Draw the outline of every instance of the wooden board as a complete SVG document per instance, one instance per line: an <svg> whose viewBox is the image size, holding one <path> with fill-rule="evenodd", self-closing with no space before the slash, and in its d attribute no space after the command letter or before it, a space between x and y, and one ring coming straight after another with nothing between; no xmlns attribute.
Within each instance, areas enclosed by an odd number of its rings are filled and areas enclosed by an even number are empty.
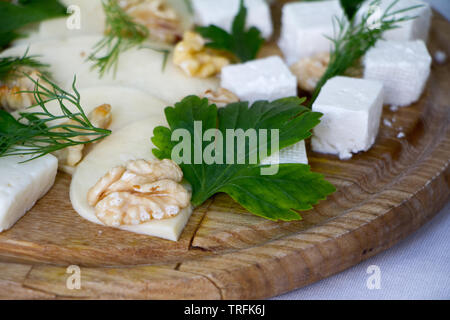
<svg viewBox="0 0 450 320"><path fill-rule="evenodd" d="M337 192L312 210L303 214L304 220L297 222L271 222L249 214L225 195L218 195L196 210L178 242L172 242L99 226L84 220L74 212L68 199L69 175L59 174L54 188L10 230L0 234L0 298L80 298L195 299L250 299L271 297L306 285L343 270L386 249L416 230L429 220L440 210L450 197L450 65L448 61L442 65L433 64L431 76L425 92L418 103L393 113L385 106L383 118L395 121L393 127L383 125L373 148L346 161L308 151L312 170L325 174L328 179L337 186ZM441 50L450 56L450 24L436 13L430 36L429 48L431 53ZM81 266L81 290L69 290L66 286L68 264ZM400 127L407 137L401 139L396 137Z"/></svg>

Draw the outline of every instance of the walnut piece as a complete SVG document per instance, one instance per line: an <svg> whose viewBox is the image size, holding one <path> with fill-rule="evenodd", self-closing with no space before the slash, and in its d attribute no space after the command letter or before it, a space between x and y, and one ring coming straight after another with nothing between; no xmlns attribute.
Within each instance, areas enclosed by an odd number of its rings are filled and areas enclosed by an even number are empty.
<svg viewBox="0 0 450 320"><path fill-rule="evenodd" d="M220 51L205 47L205 41L200 34L190 31L184 32L183 40L181 41L175 46L173 60L174 64L178 66L188 75L193 77L206 78L214 75L220 72L222 68L230 64L230 60L228 56Z"/></svg>
<svg viewBox="0 0 450 320"><path fill-rule="evenodd" d="M74 170L76 165L81 161L84 155L84 150L87 144L80 144L74 146L68 147L57 151L53 153L59 160L59 166L61 170L67 173L72 174ZM104 104L99 106L90 112L87 117L93 126L98 128L107 129L112 121L111 106L108 104ZM78 142L85 142L96 138L92 136L78 136L71 139ZM75 120L70 120L65 123L70 124L76 125L78 124Z"/></svg>
<svg viewBox="0 0 450 320"><path fill-rule="evenodd" d="M219 88L219 89L215 91L210 89L206 90L204 94L202 96L203 98L207 98L210 104L214 104L218 107L224 107L228 104L232 103L239 102L239 98L234 94L230 91L224 88Z"/></svg>
<svg viewBox="0 0 450 320"><path fill-rule="evenodd" d="M325 72L328 66L330 58L330 54L327 52L323 52L325 53L320 53L313 56L301 59L290 67L291 71L297 78L298 86L302 89L310 92L314 90L318 82Z"/></svg>
<svg viewBox="0 0 450 320"><path fill-rule="evenodd" d="M173 161L166 159L153 161L141 160L131 160L124 166L114 167L104 176L88 191L87 198L89 205L95 207L95 213L98 219L106 225L117 227L123 225L137 225L155 219L159 220L176 216L180 211L190 205L191 193L180 184L183 177L180 167Z"/></svg>
<svg viewBox="0 0 450 320"><path fill-rule="evenodd" d="M22 67L18 72L23 72L27 74L30 78L26 77L25 75L18 77L13 77L5 82L0 86L0 106L4 108L9 111L13 111L22 109L30 106L36 103L33 93L24 93L26 92L18 93L21 91L33 91L35 88L35 83L31 79L40 83L44 88L51 89L51 86L45 81L38 81L41 79L42 75L38 70Z"/></svg>
<svg viewBox="0 0 450 320"><path fill-rule="evenodd" d="M164 0L126 0L124 1L120 1L120 5L128 15L132 17L134 21L143 25L149 29L149 36L151 39L168 43L175 43L181 39L183 31L181 20L176 11Z"/></svg>

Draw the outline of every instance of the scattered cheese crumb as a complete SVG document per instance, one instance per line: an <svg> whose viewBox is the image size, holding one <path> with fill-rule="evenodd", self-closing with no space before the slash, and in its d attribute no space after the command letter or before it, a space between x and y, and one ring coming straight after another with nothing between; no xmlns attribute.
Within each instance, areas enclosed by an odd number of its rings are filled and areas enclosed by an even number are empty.
<svg viewBox="0 0 450 320"><path fill-rule="evenodd" d="M392 127L392 122L387 119L383 119L383 124L388 127Z"/></svg>
<svg viewBox="0 0 450 320"><path fill-rule="evenodd" d="M397 135L397 138L401 139L405 137L405 134L403 132L399 132Z"/></svg>
<svg viewBox="0 0 450 320"><path fill-rule="evenodd" d="M437 52L436 50L434 57L435 61L439 64L444 64L446 62L447 58L447 57L446 53L440 50L438 50Z"/></svg>
<svg viewBox="0 0 450 320"><path fill-rule="evenodd" d="M399 108L399 107L395 105L391 105L390 107L390 111L393 112L397 112Z"/></svg>

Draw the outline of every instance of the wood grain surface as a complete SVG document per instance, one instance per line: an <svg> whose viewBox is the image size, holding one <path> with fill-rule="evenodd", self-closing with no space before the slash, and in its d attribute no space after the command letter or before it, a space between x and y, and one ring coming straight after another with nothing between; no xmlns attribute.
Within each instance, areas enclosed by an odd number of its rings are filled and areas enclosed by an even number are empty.
<svg viewBox="0 0 450 320"><path fill-rule="evenodd" d="M33 299L75 298L92 299L254 299L271 297L306 285L352 266L386 249L416 230L434 216L450 198L450 63L439 65L433 62L431 75L425 93L415 105L392 112L388 107L384 107L383 118L396 121L392 127L383 125L373 148L346 161L307 150L313 170L324 174L337 188L337 192L310 211L303 213L304 220L297 222L273 222L251 215L225 195L217 195L195 211L177 243L100 226L84 220L74 212L68 199L69 175L58 174L55 186L44 198L11 229L0 234L0 299L28 298ZM438 49L450 56L450 23L435 12L428 48L433 55ZM69 290L66 286L68 264L81 266L81 290ZM396 138L401 126L406 138Z"/></svg>

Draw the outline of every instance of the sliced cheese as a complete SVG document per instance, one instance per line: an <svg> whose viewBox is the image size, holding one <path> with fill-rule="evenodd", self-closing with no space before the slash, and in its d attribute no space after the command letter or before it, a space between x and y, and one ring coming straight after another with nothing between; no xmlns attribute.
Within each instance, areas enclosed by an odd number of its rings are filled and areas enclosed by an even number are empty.
<svg viewBox="0 0 450 320"><path fill-rule="evenodd" d="M132 87L143 91L170 104L177 102L189 94L201 95L208 89L217 90L220 81L216 78L203 79L188 77L176 66L172 62L172 58L170 54L163 69L164 55L160 52L150 49L140 49L134 48L122 53L119 58L118 68L116 74L112 70L100 79L98 69L92 69L93 63L86 60L94 45L100 40L102 36L80 36L62 40L58 39L41 41L30 44L29 49L27 44L16 46L2 52L0 57L9 56L22 56L28 48L30 55L38 55L40 61L49 65L48 69L56 83L69 91L75 74L77 78L77 88L80 89L94 86L109 85ZM158 47L155 43L148 43L147 46Z"/></svg>
<svg viewBox="0 0 450 320"><path fill-rule="evenodd" d="M53 185L57 171L58 163L57 158L49 154L45 156L28 162L20 163L31 158L30 156L13 156L0 158L0 232L8 229L14 225L25 213L31 209L38 200L44 196Z"/></svg>
<svg viewBox="0 0 450 320"><path fill-rule="evenodd" d="M157 99L145 92L132 88L113 86L97 86L78 90L81 97L80 103L86 115L90 113L95 108L103 104L111 104L112 120L109 129L114 132L135 121L153 116L158 118L162 115L167 104L161 100ZM61 107L57 101L52 101L46 104L46 108L54 115L62 115ZM76 106L66 102L65 105L71 112L77 112Z"/></svg>
<svg viewBox="0 0 450 320"><path fill-rule="evenodd" d="M37 41L41 41L45 39L58 38L62 39L70 37L74 37L82 35L96 35L103 34L105 30L105 15L101 0L61 0L61 3L68 7L72 15L69 17L65 17L46 20L38 24L36 28L31 29L28 33L28 37L17 40L14 44L32 43ZM168 2L178 14L181 20L182 29L187 30L191 28L193 24L193 18L185 1L175 0L168 0ZM79 25L76 24L79 20Z"/></svg>
<svg viewBox="0 0 450 320"><path fill-rule="evenodd" d="M73 176L70 188L70 199L75 210L84 218L94 223L102 224L95 215L94 208L89 205L87 201L87 193L90 188L113 167L125 164L128 160L143 159L151 160L155 158L152 153L153 145L150 140L153 135L153 129L159 125L166 125L163 115L162 116L149 118L133 123L126 127L114 133L96 146L93 150L78 166ZM138 225L128 226L121 226L119 229L175 241L178 239L192 212L192 208L186 208L173 218L152 221Z"/></svg>
<svg viewBox="0 0 450 320"><path fill-rule="evenodd" d="M308 160L305 145L305 141L304 140L283 149L262 160L261 163L267 165L273 165L287 163L293 163L308 164Z"/></svg>

